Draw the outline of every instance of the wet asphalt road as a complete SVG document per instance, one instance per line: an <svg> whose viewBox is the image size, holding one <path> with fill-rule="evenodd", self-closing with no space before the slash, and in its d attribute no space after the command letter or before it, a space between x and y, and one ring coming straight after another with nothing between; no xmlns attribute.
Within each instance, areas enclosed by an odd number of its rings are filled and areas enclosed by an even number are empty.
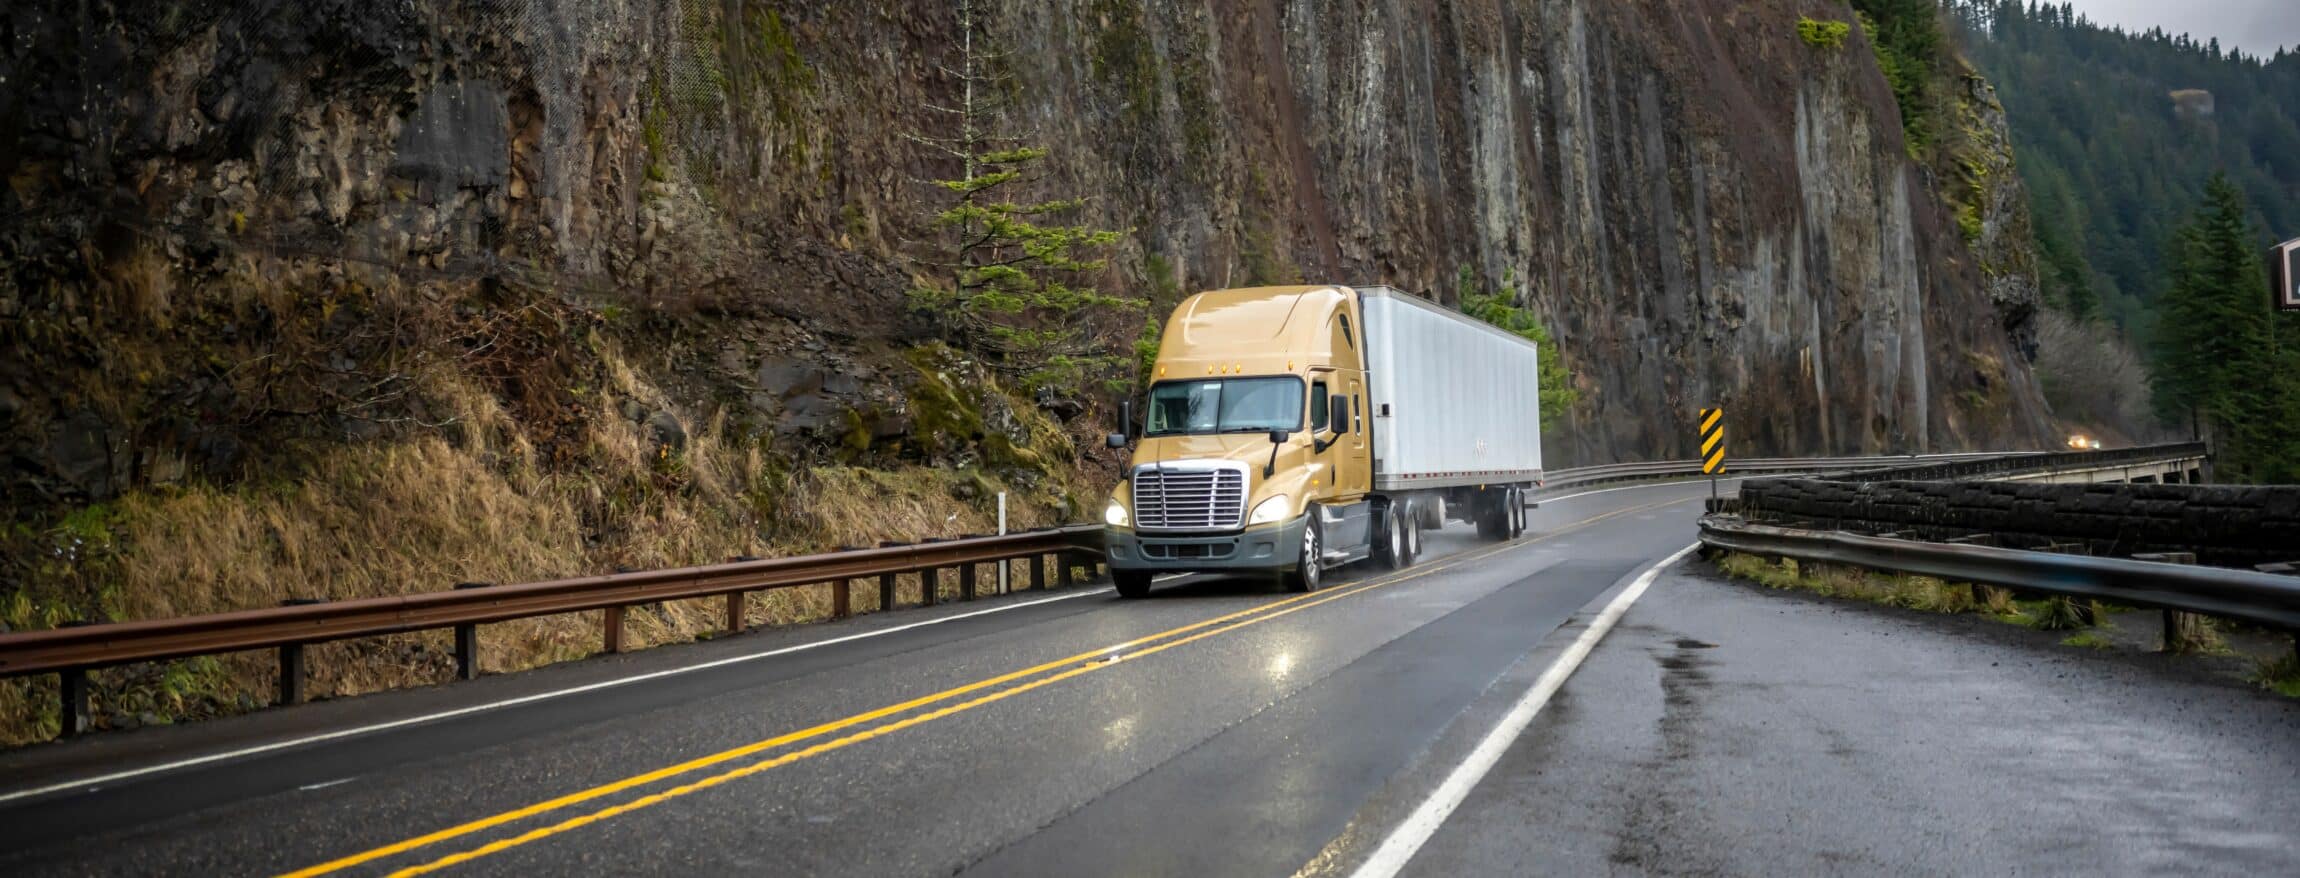
<svg viewBox="0 0 2300 878"><path fill-rule="evenodd" d="M784 874L1290 873L1343 830L1360 801L1411 761L1463 706L1589 599L1690 532L1700 490L1674 485L1593 494L1536 509L1532 536L1508 547L1481 543L1459 523L1432 537L1424 562L1401 575L1354 569L1304 600L1246 581L1182 580L1133 603L1099 592L717 668L0 806L0 873L272 874L353 857L344 874L372 874L435 864L473 873L735 871ZM332 703L214 723L107 736L0 757L1 792L135 764L508 698L1038 599L1022 596L656 650L468 684ZM845 720L849 725L794 741L776 739ZM977 687L930 703L903 706L957 687Z"/></svg>
<svg viewBox="0 0 2300 878"><path fill-rule="evenodd" d="M1704 486L1658 484L1547 502L1524 542L1482 545L1460 524L1433 538L1428 558L1404 575L1357 569L1307 598L1235 581L1185 579L1132 603L1098 590L1007 597L665 648L464 683L0 754L0 794L67 778L712 663L714 667L29 800L0 801L0 874L264 874L332 864L344 875L422 869L481 874L689 872L816 875L1343 875L1427 794L1625 580L1690 542ZM1658 581L1407 868L1416 875L2229 871L2291 874L2299 764L2292 704L2150 665L2077 653L1969 624L1760 591L1707 577L1694 561Z"/></svg>
<svg viewBox="0 0 2300 878"><path fill-rule="evenodd" d="M1721 579L1695 559L1655 583L1405 872L1409 875L2082 874L2300 875L2300 703L2201 674L2193 663L2147 654L2107 654L2057 644L2060 633L2035 632L1973 617L1946 617L1762 589ZM2155 624L2153 614L2134 613L2119 624Z"/></svg>

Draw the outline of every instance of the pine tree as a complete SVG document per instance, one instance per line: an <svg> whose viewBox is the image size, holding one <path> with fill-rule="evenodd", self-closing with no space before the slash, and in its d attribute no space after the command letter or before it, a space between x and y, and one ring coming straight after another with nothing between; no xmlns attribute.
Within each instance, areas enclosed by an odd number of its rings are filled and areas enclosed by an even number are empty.
<svg viewBox="0 0 2300 878"><path fill-rule="evenodd" d="M2228 481L2252 481L2279 467L2271 447L2288 427L2300 427L2300 416L2279 404L2288 358L2281 352L2266 297L2266 278L2243 194L2224 174L2215 173L2207 183L2204 201L2175 235L2171 252L2172 282L2160 303L2154 389L2160 412L2182 421L2215 443L2219 476Z"/></svg>
<svg viewBox="0 0 2300 878"><path fill-rule="evenodd" d="M932 182L941 195L932 223L944 238L930 265L948 278L948 287L926 283L911 290L912 307L930 315L948 341L983 356L1030 392L1063 395L1081 392L1091 377L1117 378L1131 359L1107 342L1105 319L1139 312L1141 302L1100 292L1089 281L1106 270L1106 262L1089 254L1119 242L1122 232L1057 222L1085 206L1084 198L1020 198L1015 191L1044 187L1031 172L1050 152L993 129L1002 96L1011 89L998 53L991 49L973 0L958 3L960 34L958 67L943 69L959 86L955 105L928 107L949 119L953 133L909 136L958 166L957 176Z"/></svg>

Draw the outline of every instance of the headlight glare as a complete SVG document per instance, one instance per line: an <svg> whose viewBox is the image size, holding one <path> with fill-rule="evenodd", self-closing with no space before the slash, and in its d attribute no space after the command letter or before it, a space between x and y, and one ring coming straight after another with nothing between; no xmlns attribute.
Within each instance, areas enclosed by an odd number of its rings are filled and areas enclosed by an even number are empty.
<svg viewBox="0 0 2300 878"><path fill-rule="evenodd" d="M1105 511L1105 523L1111 526L1123 527L1128 525L1130 520L1128 511L1124 505L1113 498L1108 504Z"/></svg>
<svg viewBox="0 0 2300 878"><path fill-rule="evenodd" d="M1292 510L1289 496L1280 494L1268 498L1255 506L1249 518L1248 525L1256 525L1282 521L1290 517Z"/></svg>

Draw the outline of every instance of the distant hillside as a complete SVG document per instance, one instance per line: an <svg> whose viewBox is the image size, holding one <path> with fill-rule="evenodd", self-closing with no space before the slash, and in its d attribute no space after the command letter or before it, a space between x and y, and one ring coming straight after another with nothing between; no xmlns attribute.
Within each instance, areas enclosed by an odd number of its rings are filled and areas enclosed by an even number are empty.
<svg viewBox="0 0 2300 878"><path fill-rule="evenodd" d="M2282 51L2266 60L2157 30L2137 34L2099 26L2062 5L1965 0L1953 5L1971 59L1995 83L2011 123L2021 173L2030 191L2048 299L2078 313L2099 313L2130 332L2149 323L2165 281L2169 233L2201 199L2210 172L2222 169L2244 194L2264 227L2280 237L2300 236L2300 52Z"/></svg>

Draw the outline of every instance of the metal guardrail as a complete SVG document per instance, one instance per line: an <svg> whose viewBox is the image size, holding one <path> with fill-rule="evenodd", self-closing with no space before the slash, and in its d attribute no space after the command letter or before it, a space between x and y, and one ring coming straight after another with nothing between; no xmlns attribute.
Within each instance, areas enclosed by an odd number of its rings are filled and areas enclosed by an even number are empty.
<svg viewBox="0 0 2300 878"><path fill-rule="evenodd" d="M84 730L87 710L86 671L112 665L269 648L280 650L280 704L302 701L303 647L315 643L420 630L455 628L458 677L476 677L478 624L553 614L601 610L605 651L621 651L624 612L628 607L672 600L726 597L725 627L730 633L744 629L745 596L751 592L820 585L832 586L833 616L849 616L855 581L877 579L881 608L894 607L897 575L923 575L922 603L936 604L942 569L957 569L961 599L975 596L977 565L1029 559L1031 588L1046 588L1044 557L1055 556L1058 583L1069 586L1075 568L1095 566L1086 554L1102 528L1083 525L1008 535L901 544L812 555L505 585L468 584L449 591L326 602L300 602L289 606L178 618L75 626L0 635L0 677L52 672L61 674L64 735Z"/></svg>
<svg viewBox="0 0 2300 878"><path fill-rule="evenodd" d="M1944 544L1750 524L1715 515L1700 523L1700 542L1712 548L1919 575L2120 604L2222 617L2300 633L2300 577L2243 570L1955 544Z"/></svg>

